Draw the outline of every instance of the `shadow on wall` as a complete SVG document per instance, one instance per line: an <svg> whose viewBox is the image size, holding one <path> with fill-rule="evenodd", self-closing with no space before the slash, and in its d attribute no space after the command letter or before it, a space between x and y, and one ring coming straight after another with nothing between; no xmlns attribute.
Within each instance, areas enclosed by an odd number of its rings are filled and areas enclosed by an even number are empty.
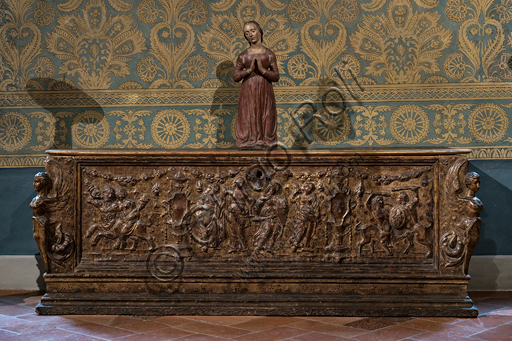
<svg viewBox="0 0 512 341"><path fill-rule="evenodd" d="M48 90L44 91L27 88L27 92L36 103L52 115L54 128L54 136L50 138L50 143L48 149L70 149L85 148L98 136L92 136L87 134L88 125L98 127L105 118L104 110L98 102L84 91L76 88L72 83L63 78L50 80ZM80 109L79 111L68 109L60 110L61 103L67 103L66 108L76 108ZM75 135L75 140L71 137ZM72 92L73 96L69 96ZM80 116L80 120L76 119Z"/></svg>
<svg viewBox="0 0 512 341"><path fill-rule="evenodd" d="M227 90L238 89L242 83L234 83L232 78L234 69L234 65L232 61L227 60L218 64L215 72L217 85L219 86L213 94L212 103L210 109L210 113L212 114L219 110L228 110L230 114L218 116L217 125L217 130L215 135L216 141L222 141L226 141L226 136L231 134L229 130L233 130L233 144L235 143L234 126L236 120L237 104L226 104ZM229 145L225 142L221 142L225 144L218 145L218 147L224 148Z"/></svg>

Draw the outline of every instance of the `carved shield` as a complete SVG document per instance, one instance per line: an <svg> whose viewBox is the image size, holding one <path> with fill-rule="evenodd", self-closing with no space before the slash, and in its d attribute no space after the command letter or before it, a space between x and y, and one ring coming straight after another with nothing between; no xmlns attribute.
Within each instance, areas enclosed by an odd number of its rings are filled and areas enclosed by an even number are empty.
<svg viewBox="0 0 512 341"><path fill-rule="evenodd" d="M407 219L406 214L405 208L401 205L396 205L391 208L389 216L389 221L391 226L396 229L400 229L404 227Z"/></svg>
<svg viewBox="0 0 512 341"><path fill-rule="evenodd" d="M188 216L189 210L189 203L188 199L185 194L181 192L176 192L173 196L169 201L169 219L167 223L174 226L180 226L183 224L183 220Z"/></svg>
<svg viewBox="0 0 512 341"><path fill-rule="evenodd" d="M349 200L348 196L345 193L339 192L331 199L331 211L336 225L343 223L343 221L349 208L348 202Z"/></svg>

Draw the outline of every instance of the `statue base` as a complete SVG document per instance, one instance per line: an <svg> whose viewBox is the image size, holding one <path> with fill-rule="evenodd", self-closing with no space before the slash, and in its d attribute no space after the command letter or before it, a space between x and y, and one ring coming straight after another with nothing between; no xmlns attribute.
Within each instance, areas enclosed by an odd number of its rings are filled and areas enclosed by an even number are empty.
<svg viewBox="0 0 512 341"><path fill-rule="evenodd" d="M47 194L42 186L33 202L35 234L46 236L36 240L49 269L44 276L48 290L35 310L40 314L231 315L406 316L476 317L478 313L467 293L469 260L477 240L480 219L475 209L476 198L464 179L467 171L466 149L360 149L350 150L239 151L235 150L189 151L59 150L49 151L46 172L52 181Z"/></svg>

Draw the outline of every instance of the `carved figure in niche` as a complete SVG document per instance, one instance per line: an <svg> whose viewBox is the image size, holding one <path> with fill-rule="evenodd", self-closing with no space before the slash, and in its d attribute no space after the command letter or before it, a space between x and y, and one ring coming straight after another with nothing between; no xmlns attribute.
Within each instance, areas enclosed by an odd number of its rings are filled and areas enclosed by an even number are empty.
<svg viewBox="0 0 512 341"><path fill-rule="evenodd" d="M375 224L365 224L361 226L357 226L356 229L362 234L362 238L357 242L358 251L358 255L362 256L362 249L364 245L369 244L371 253L374 253L374 243L378 242L382 247L388 256L393 255L389 248L391 245L391 227L389 221L389 211L385 208L384 203L383 195L372 195L367 198L366 205L376 222Z"/></svg>
<svg viewBox="0 0 512 341"><path fill-rule="evenodd" d="M461 173L467 170L467 161L459 158L449 170L446 177L445 185L446 203L453 212L463 216L461 220L454 225L456 229L444 235L441 241L441 246L444 256L447 261L445 267L455 266L462 263L464 273L467 274L470 259L479 238L479 232L481 224L480 214L483 208L482 202L474 195L480 189L480 177L477 173L473 172L466 173L461 180ZM458 219L455 215L451 219Z"/></svg>
<svg viewBox="0 0 512 341"><path fill-rule="evenodd" d="M38 194L34 197L29 205L34 215L32 219L33 225L33 235L41 254L47 273L50 269L49 258L59 261L66 259L72 254L74 246L73 238L70 234L63 232L61 223L51 219L52 213L62 209L67 204L67 187L63 186L59 186L59 182L57 182L57 190L55 195L51 197L52 185L52 181L49 175L45 172L40 172L35 175L33 185Z"/></svg>
<svg viewBox="0 0 512 341"><path fill-rule="evenodd" d="M407 243L406 249L402 253L408 253L413 246L415 241L428 247L426 257L432 257L432 243L429 235L431 225L425 225L419 222L416 208L419 202L418 195L419 187L408 187L410 188L397 189L393 189L394 192L400 190L397 199L397 203L392 208L390 212L390 223L393 228L394 235L397 240L405 239ZM410 200L406 190L414 191L415 194L414 199Z"/></svg>
<svg viewBox="0 0 512 341"><path fill-rule="evenodd" d="M234 182L234 186L232 190L227 190L225 194L226 200L227 214L226 219L227 221L226 226L229 244L229 253L245 250L245 229L250 226L250 219L251 215L250 208L254 201L252 197L248 194L244 188L245 181L242 177L238 177Z"/></svg>
<svg viewBox="0 0 512 341"><path fill-rule="evenodd" d="M345 231L346 229L347 217L351 210L350 190L348 189L349 183L348 179L346 178L341 181L337 181L336 184L337 188L333 191L327 189L329 196L323 200L320 200L320 211L321 219L325 224L325 229L326 233L325 238L325 250L338 252L348 248L348 246L343 244L343 237L350 231ZM322 189L319 185L319 191Z"/></svg>
<svg viewBox="0 0 512 341"><path fill-rule="evenodd" d="M272 83L279 81L279 73L275 54L263 45L263 31L258 23L254 21L249 21L243 25L244 36L251 46L238 56L233 76L235 82L243 81L240 91L236 122L236 143L238 149L266 149L275 144L277 140L277 114L276 105Z"/></svg>
<svg viewBox="0 0 512 341"><path fill-rule="evenodd" d="M152 224L143 221L141 218L141 212L146 206L150 199L147 195L142 195L137 202L127 198L127 194L125 189L121 188L116 191L112 186L105 186L102 194L95 186L90 184L88 188L91 197L87 199L88 203L96 207L100 212L100 223L92 225L86 233L86 237L91 237L91 245L95 246L101 238L109 239L115 241L113 247L116 250L122 250L126 249L130 251L136 250L140 241L143 240L149 244L149 250L153 250L155 246L153 238L148 231L148 227ZM132 245L127 249L127 241L132 240Z"/></svg>
<svg viewBox="0 0 512 341"><path fill-rule="evenodd" d="M296 210L294 225L295 225L295 229L290 239L291 247L292 252L296 252L297 248L302 244L302 251L311 251L312 247L312 237L314 233L318 217L319 219L317 206L318 204L316 195L313 192L315 188L314 184L310 182L307 182L302 185L302 190L296 189L292 192L291 201L296 203Z"/></svg>
<svg viewBox="0 0 512 341"><path fill-rule="evenodd" d="M192 205L191 210L192 215L195 219L196 234L193 228L191 235L194 241L201 245L202 252L207 252L209 247L216 247L220 242L220 233L222 232L221 215L221 208L219 203L215 196L215 192L218 191L219 186L214 183L207 188L200 196L196 204ZM200 187L196 186L196 190L200 188L202 192L202 184Z"/></svg>
<svg viewBox="0 0 512 341"><path fill-rule="evenodd" d="M288 210L288 205L286 197L278 194L281 189L279 184L274 182L268 185L263 195L258 199L254 205L253 210L255 216L253 220L260 223L259 229L254 236L255 245L256 245L254 252L257 254L263 249L272 254L276 243L281 237L283 233L287 218Z"/></svg>

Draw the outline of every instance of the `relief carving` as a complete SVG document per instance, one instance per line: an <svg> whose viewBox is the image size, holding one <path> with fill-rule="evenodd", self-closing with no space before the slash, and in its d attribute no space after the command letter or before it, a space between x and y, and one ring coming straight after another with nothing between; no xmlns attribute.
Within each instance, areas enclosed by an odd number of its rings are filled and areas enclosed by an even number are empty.
<svg viewBox="0 0 512 341"><path fill-rule="evenodd" d="M312 251L312 239L319 217L317 197L314 193L315 187L312 182L305 182L300 190L297 186L292 192L291 202L295 203L295 209L294 230L290 239L291 249L292 252L296 252L299 247L301 247L300 251L307 252Z"/></svg>
<svg viewBox="0 0 512 341"><path fill-rule="evenodd" d="M99 214L99 222L93 224L86 232L85 237L91 239L91 245L96 246L101 239L114 240L113 250L127 250L132 251L137 249L140 240L146 241L149 246L149 250L154 249L155 245L153 239L148 230L150 223L146 222L141 219L141 213L144 209L150 200L146 194L142 195L137 202L127 198L127 194L125 188L120 188L116 190L111 186L107 185L101 191L86 180L87 189L89 193L89 197L86 202L95 207ZM130 247L128 247L128 240L132 241Z"/></svg>
<svg viewBox="0 0 512 341"><path fill-rule="evenodd" d="M245 235L245 231L251 224L251 205L253 204L254 200L247 192L244 188L245 181L242 177L238 177L235 181L232 189L226 191L226 206L227 210L226 215L226 224L229 247L228 252L231 253L243 251L246 249Z"/></svg>
<svg viewBox="0 0 512 341"><path fill-rule="evenodd" d="M254 251L257 255L262 249L272 254L276 245L276 242L280 241L283 234L287 219L288 211L288 203L286 198L284 195L280 195L281 185L274 182L267 186L264 194L258 199L254 205L253 210L255 216L253 220L259 223L259 228L254 237L254 241L255 247ZM277 249L282 248L282 245L278 245Z"/></svg>
<svg viewBox="0 0 512 341"><path fill-rule="evenodd" d="M221 234L223 231L223 212L221 208L224 205L219 200L217 195L220 189L219 185L217 183L213 183L203 192L202 188L202 184L199 180L196 184L196 188L198 192L202 192L196 204L192 205L191 212L193 221L190 235L194 241L200 245L203 252L207 252L210 247L217 248L221 241Z"/></svg>
<svg viewBox="0 0 512 341"><path fill-rule="evenodd" d="M355 227L362 236L357 243L358 255L362 256L362 248L369 243L371 255L375 252L374 244L378 243L388 256L393 256L393 250L397 249L399 244L405 244L401 254L408 254L417 242L427 248L425 258L431 258L433 254L433 239L432 216L429 212L432 208L429 189L431 183L426 176L420 180L420 185L388 188L390 189L380 192L366 191L369 195L366 200L365 205L367 209L371 214L371 222ZM370 177L374 182L386 186L396 181L401 182L406 182L416 179L426 172L427 168L408 172L398 175L383 175ZM422 207L422 217L417 213L420 206ZM421 198L423 202L420 205L420 189L422 193Z"/></svg>
<svg viewBox="0 0 512 341"><path fill-rule="evenodd" d="M112 240L111 249L121 251L154 250L160 247L172 247L184 260L217 257L237 259L252 255L260 259L282 257L307 261L318 260L338 263L347 262L365 263L370 258L384 257L402 261L432 263L434 239L434 216L433 167L429 166L382 169L356 165L325 168L321 167L304 172L303 168L274 169L270 172L259 165L221 169L216 168L156 167L152 174L128 175L120 166L112 173L98 169L84 168L86 189L84 201L89 208L85 215L93 218L85 236L91 240L91 246L96 246L101 239ZM450 234L446 239L453 255L458 241L463 242L463 236L453 238ZM146 247L141 248L140 241L145 242ZM164 174L169 181L161 181Z"/></svg>
<svg viewBox="0 0 512 341"><path fill-rule="evenodd" d="M61 167L53 161L46 161L46 168L48 172L40 172L35 175L33 185L38 194L30 202L30 207L33 213L32 224L33 222L33 234L41 254L47 272L51 272L51 264L63 267L61 262L69 258L74 251L74 239L71 234L63 230L63 224L66 224L66 230L69 226L69 221L63 221L64 209L68 203L69 197L69 183L63 180L63 173Z"/></svg>
<svg viewBox="0 0 512 341"><path fill-rule="evenodd" d="M443 256L446 262L444 267L452 267L462 265L463 272L467 274L471 256L478 241L481 222L480 213L483 209L483 205L480 200L474 194L479 190L480 184L480 176L474 172L467 172L467 161L463 159L458 159L450 168L446 176L445 185L445 197L447 205L450 209L452 214L451 219L452 223L443 226L444 230L449 227L450 231L444 234L441 239L441 248Z"/></svg>

